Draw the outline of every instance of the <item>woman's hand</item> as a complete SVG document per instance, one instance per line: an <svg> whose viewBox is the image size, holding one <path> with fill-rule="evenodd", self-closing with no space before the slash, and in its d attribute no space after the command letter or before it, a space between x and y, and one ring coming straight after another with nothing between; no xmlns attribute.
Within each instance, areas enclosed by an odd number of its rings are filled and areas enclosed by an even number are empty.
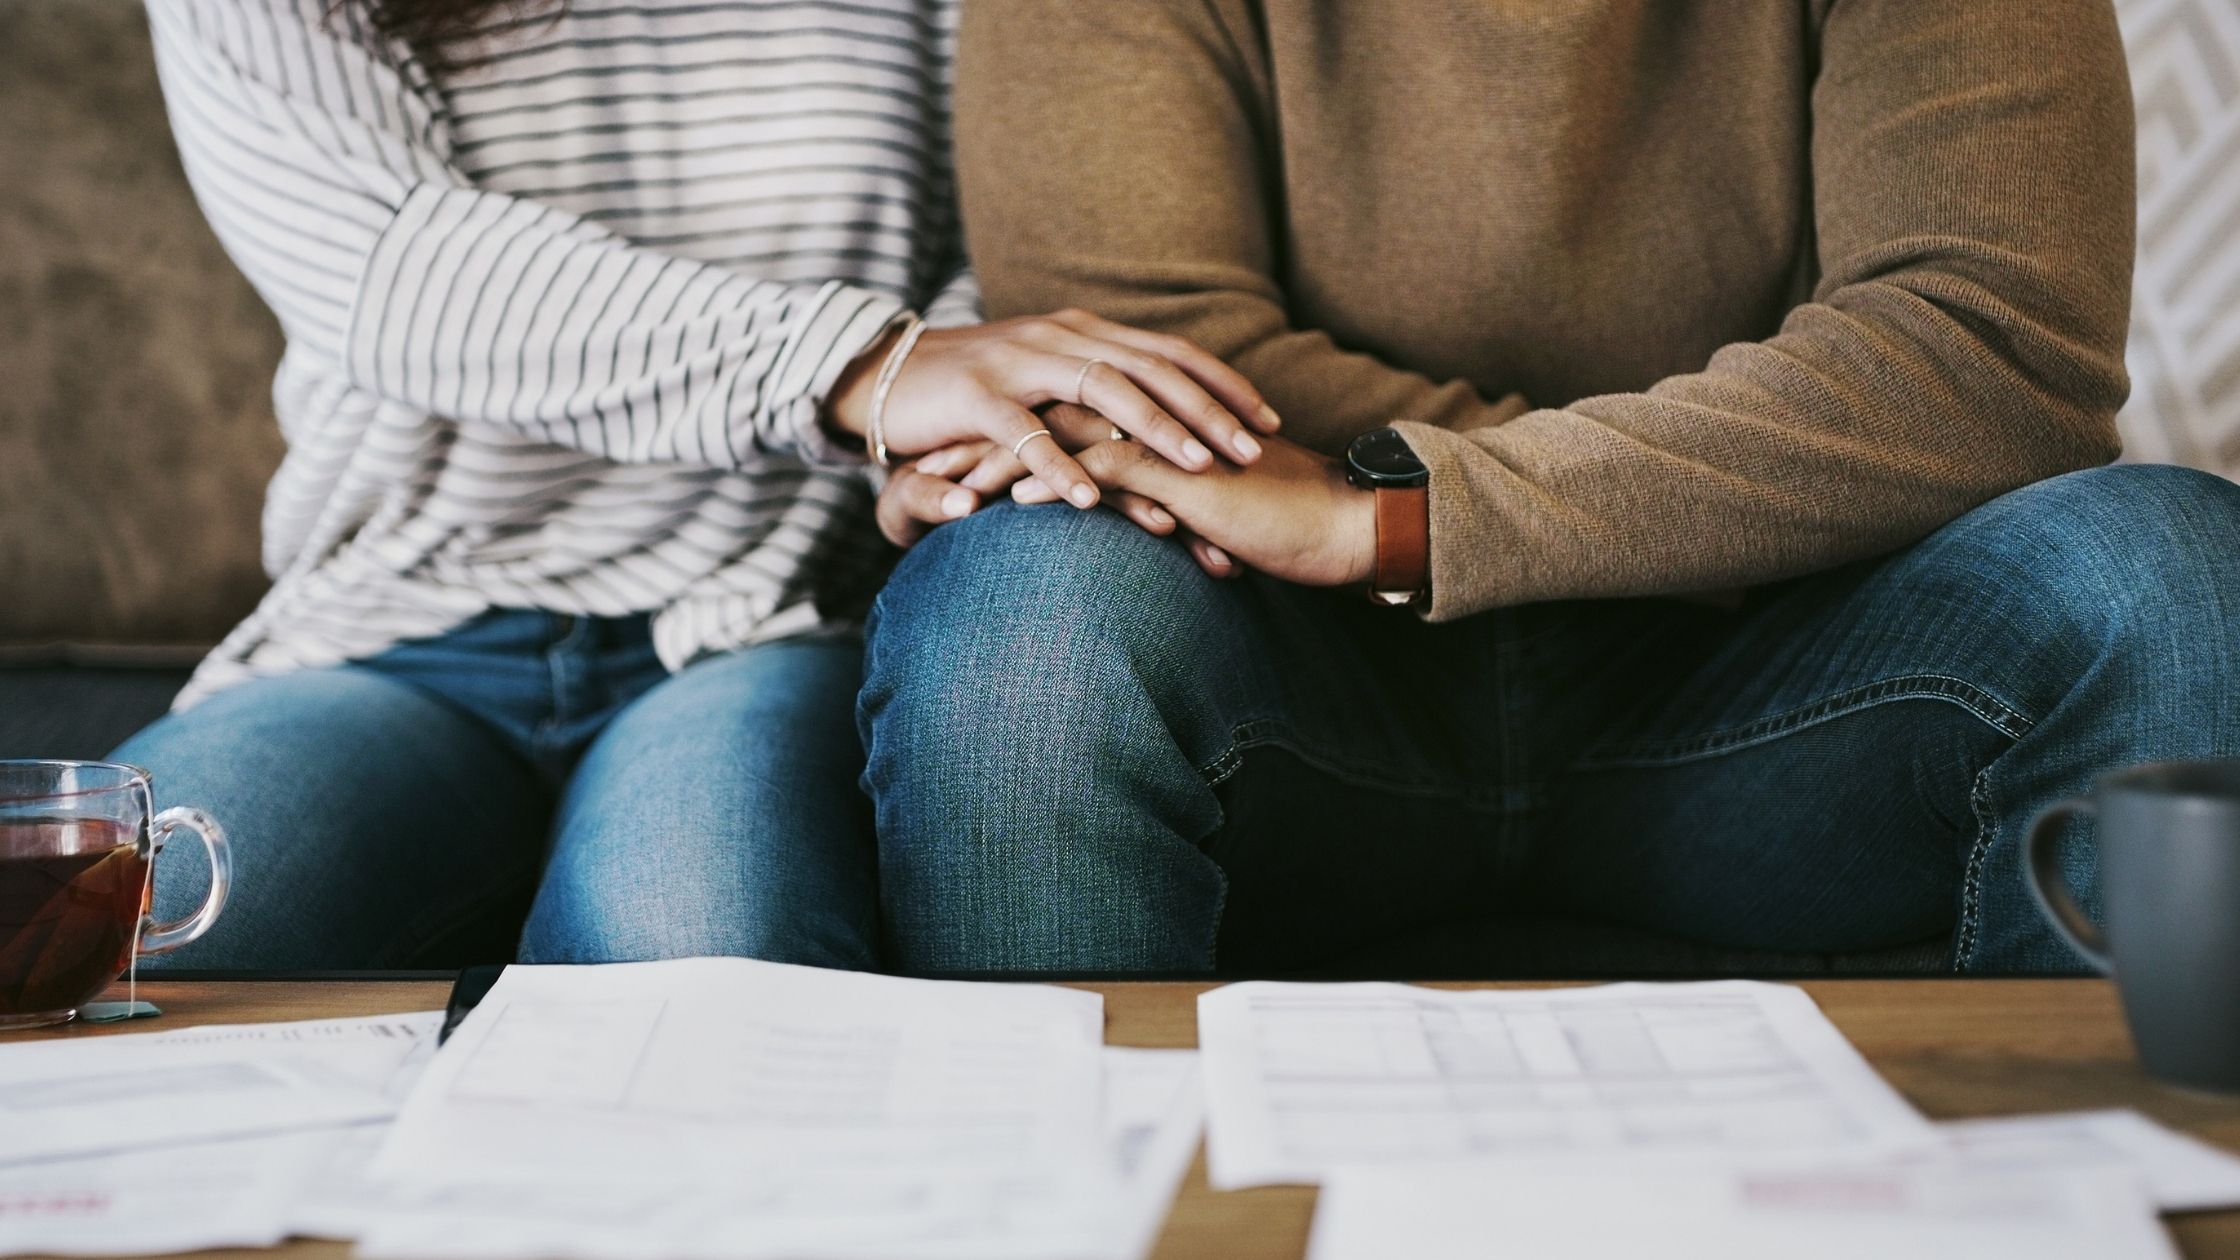
<svg viewBox="0 0 2240 1260"><path fill-rule="evenodd" d="M1231 559L1283 580L1311 586L1339 586L1369 581L1374 571L1376 541L1374 494L1348 484L1341 464L1289 442L1274 438L1267 443L1263 457L1247 469L1220 464L1200 471L1184 471L1138 442L1103 440L1088 446L1076 455L1081 466L1114 496L1127 495L1151 509L1162 507L1192 539L1191 552L1210 574L1229 577L1236 569ZM1023 503L1050 502L1055 496L1037 480L1019 480L1011 487L1014 499Z"/></svg>
<svg viewBox="0 0 2240 1260"><path fill-rule="evenodd" d="M1233 465L1251 464L1263 450L1251 430L1273 434L1280 422L1249 382L1214 356L1187 340L1128 328L1077 310L1054 315L923 333L892 385L884 422L886 444L895 455L911 456L982 439L1000 446L1057 495L1085 509L1099 502L1099 487L1057 441L1021 441L1044 426L1031 409L1050 402L1082 403L1179 469L1206 470L1218 466L1215 450ZM862 438L868 433L871 389L892 345L892 333L852 363L827 402L828 418L837 428Z"/></svg>

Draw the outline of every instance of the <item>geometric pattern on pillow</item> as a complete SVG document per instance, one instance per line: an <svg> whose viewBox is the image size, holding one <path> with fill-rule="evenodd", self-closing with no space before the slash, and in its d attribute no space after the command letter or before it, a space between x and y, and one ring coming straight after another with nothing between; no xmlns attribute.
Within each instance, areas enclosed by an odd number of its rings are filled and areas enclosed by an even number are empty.
<svg viewBox="0 0 2240 1260"><path fill-rule="evenodd" d="M2240 478L2240 0L2119 0L2116 5L2130 64L2138 119L2139 253L2127 360L2133 379L2132 398L2118 419L2129 460L2183 463Z"/></svg>

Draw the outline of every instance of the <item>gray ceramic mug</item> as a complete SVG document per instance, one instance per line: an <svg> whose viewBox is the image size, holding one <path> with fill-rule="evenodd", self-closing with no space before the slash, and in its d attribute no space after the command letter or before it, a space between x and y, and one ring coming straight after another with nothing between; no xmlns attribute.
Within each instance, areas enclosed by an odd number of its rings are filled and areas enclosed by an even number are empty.
<svg viewBox="0 0 2240 1260"><path fill-rule="evenodd" d="M2240 1091L2240 759L2144 764L2099 778L2091 795L2051 805L2032 824L2028 850L2030 884L2042 909L2066 939L2104 973L2114 976L2142 1062L2150 1074L2173 1084L2207 1090ZM2095 926L2077 905L2062 875L2055 849L2066 819L2079 814L2094 817L2105 930Z"/></svg>

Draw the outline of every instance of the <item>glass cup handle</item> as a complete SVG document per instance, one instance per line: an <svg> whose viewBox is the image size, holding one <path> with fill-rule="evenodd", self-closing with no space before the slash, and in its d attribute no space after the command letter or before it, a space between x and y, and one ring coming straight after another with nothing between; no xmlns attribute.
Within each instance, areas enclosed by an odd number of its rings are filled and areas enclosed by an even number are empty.
<svg viewBox="0 0 2240 1260"><path fill-rule="evenodd" d="M222 828L207 814L194 808L176 807L164 810L151 821L150 862L161 852L173 831L182 828L193 832L205 847L210 865L210 883L204 902L194 913L177 922L159 925L149 920L143 926L138 952L143 956L160 954L192 942L205 934L218 918L228 898L231 881L230 853Z"/></svg>
<svg viewBox="0 0 2240 1260"><path fill-rule="evenodd" d="M2112 964L2104 934L2078 906L2061 870L2055 848L2064 824L2072 815L2097 816L2096 806L2090 799L2074 798L2054 803L2038 815L2030 828L2026 866L2031 890L2045 916L2074 949L2103 974L2112 973Z"/></svg>

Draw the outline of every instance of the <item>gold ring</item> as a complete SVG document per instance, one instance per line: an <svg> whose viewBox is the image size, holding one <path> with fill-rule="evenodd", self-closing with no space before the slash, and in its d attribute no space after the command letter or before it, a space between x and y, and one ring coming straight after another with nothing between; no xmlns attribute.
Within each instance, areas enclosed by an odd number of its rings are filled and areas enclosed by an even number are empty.
<svg viewBox="0 0 2240 1260"><path fill-rule="evenodd" d="M1019 458L1021 451L1025 445L1036 437L1052 437L1051 431L1046 428L1038 428L1024 435L1013 444L1010 449L1015 458Z"/></svg>
<svg viewBox="0 0 2240 1260"><path fill-rule="evenodd" d="M1090 358L1084 362L1077 374L1074 384L1075 401L1076 405L1086 406L1083 394L1086 378L1091 369L1098 365L1107 362L1099 358Z"/></svg>

